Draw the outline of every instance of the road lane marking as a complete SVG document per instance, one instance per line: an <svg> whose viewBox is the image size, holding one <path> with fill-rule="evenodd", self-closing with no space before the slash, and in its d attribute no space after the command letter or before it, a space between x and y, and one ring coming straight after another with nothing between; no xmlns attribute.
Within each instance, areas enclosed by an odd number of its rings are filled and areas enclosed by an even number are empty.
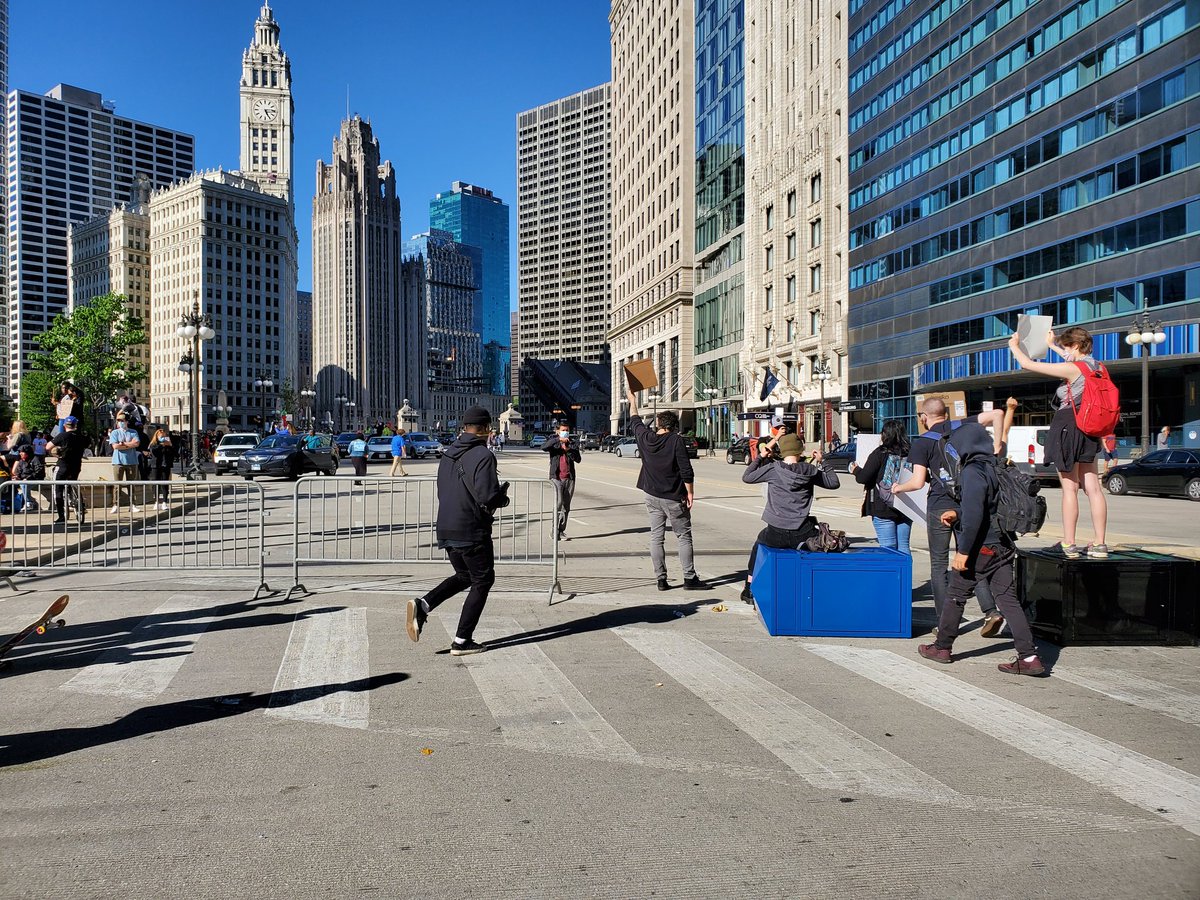
<svg viewBox="0 0 1200 900"><path fill-rule="evenodd" d="M1163 817L1192 833L1200 836L1200 778L975 687L889 651L840 645L802 644L810 652L1021 751L1115 795L1133 805Z"/></svg>
<svg viewBox="0 0 1200 900"><path fill-rule="evenodd" d="M499 647L478 655L463 658L480 694L500 728L506 743L523 749L623 762L638 762L638 753L603 717L543 651L533 643ZM526 629L514 619L488 617L487 624L478 626L474 638L481 642L498 640L521 633ZM443 618L451 635L456 630L450 619Z"/></svg>
<svg viewBox="0 0 1200 900"><path fill-rule="evenodd" d="M1123 702L1162 714L1193 726L1200 726L1200 696L1134 674L1106 668L1076 667L1064 668L1056 665L1053 671L1055 677Z"/></svg>
<svg viewBox="0 0 1200 900"><path fill-rule="evenodd" d="M284 657L275 681L273 696L265 715L349 728L367 729L369 721L369 692L364 690L327 692L330 685L342 685L352 682L365 683L369 676L369 651L365 608L355 607L306 615L302 610L295 618Z"/></svg>
<svg viewBox="0 0 1200 900"><path fill-rule="evenodd" d="M140 620L129 633L129 640L105 652L96 660L59 687L63 690L87 694L129 697L146 700L155 699L163 693L194 650L197 642L217 616L187 614L213 608L211 595L181 594L171 596L148 616Z"/></svg>
<svg viewBox="0 0 1200 900"><path fill-rule="evenodd" d="M813 787L839 793L861 792L877 796L918 800L925 802L952 802L962 798L951 788L691 636L630 627L612 629L628 644L764 747Z"/></svg>

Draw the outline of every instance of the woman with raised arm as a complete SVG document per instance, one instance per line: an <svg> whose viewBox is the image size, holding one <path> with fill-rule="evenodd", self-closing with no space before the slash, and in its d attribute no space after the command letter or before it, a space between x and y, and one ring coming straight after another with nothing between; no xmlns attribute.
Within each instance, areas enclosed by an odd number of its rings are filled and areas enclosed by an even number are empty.
<svg viewBox="0 0 1200 900"><path fill-rule="evenodd" d="M1093 342L1090 333L1082 327L1072 326L1056 336L1053 330L1048 335L1048 344L1065 362L1038 362L1031 359L1020 346L1018 335L1014 333L1009 342L1010 349L1022 369L1062 380L1051 402L1056 411L1046 438L1045 459L1056 466L1062 488L1063 539L1060 546L1065 557L1076 559L1084 555L1075 542L1079 515L1078 489L1082 486L1088 498L1095 539L1086 549L1089 558L1108 558L1108 549L1106 543L1107 505L1096 462L1100 449L1099 439L1085 434L1076 427L1075 410L1083 398L1085 379L1078 362L1093 372L1100 367L1092 355Z"/></svg>

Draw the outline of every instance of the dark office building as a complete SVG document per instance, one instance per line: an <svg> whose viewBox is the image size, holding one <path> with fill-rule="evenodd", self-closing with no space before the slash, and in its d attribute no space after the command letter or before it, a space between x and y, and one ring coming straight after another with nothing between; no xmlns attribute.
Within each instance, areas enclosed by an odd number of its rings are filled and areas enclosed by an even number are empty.
<svg viewBox="0 0 1200 900"><path fill-rule="evenodd" d="M1140 352L1124 340L1136 315L1162 321L1166 340L1152 349L1150 428L1171 424L1184 444L1199 445L1200 379L1200 36L1200 0L850 0L849 206L851 399L879 401L856 424L867 429L890 417L914 417L913 393L965 389L971 406L1013 394L1022 401L1018 424L1046 424L1054 384L1017 370L1005 343L1021 312L1052 315L1057 326L1079 323L1094 333L1096 357L1106 363L1121 388L1124 416L1118 436L1135 439L1141 425Z"/></svg>

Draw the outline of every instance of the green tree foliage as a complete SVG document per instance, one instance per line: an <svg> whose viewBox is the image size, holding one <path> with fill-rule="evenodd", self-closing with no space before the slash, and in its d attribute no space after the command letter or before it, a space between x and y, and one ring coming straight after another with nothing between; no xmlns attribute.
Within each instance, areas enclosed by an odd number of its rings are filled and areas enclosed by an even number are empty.
<svg viewBox="0 0 1200 900"><path fill-rule="evenodd" d="M24 422L29 429L43 431L51 429L56 422L56 412L51 398L59 382L54 373L40 369L33 369L21 379L18 417Z"/></svg>
<svg viewBox="0 0 1200 900"><path fill-rule="evenodd" d="M290 378L285 378L280 388L279 397L279 408L281 412L294 415L297 410L297 395L292 385Z"/></svg>
<svg viewBox="0 0 1200 900"><path fill-rule="evenodd" d="M57 315L49 328L36 339L43 352L33 355L34 368L51 373L56 380L68 380L77 386L94 433L98 432L100 411L121 392L148 375L144 366L129 359L129 348L147 341L142 321L130 312L128 298L120 294L110 293L96 298L70 312Z"/></svg>

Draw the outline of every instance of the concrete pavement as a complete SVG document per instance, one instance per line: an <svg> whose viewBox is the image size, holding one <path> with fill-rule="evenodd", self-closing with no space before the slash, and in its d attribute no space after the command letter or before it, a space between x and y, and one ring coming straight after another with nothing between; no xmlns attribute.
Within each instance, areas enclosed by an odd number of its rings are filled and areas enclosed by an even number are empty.
<svg viewBox="0 0 1200 900"><path fill-rule="evenodd" d="M646 551L646 515L633 484L637 462L589 452L583 462L562 570L566 600L547 607L541 570L504 572L479 629L493 649L461 661L445 654L461 603L447 602L415 646L403 634L402 604L442 575L441 568L379 569L309 579L313 594L287 602L280 594L252 603L253 584L183 571L154 581L133 570L18 581L32 592L0 600L0 633L27 623L61 590L73 593L67 627L25 644L0 682L1 896L313 897L371 893L383 896L626 897L1200 896L1200 653L1194 648L1067 648L1048 680L1009 679L994 670L1012 644L964 635L961 660L946 668L920 661L912 641L769 638L737 594L762 495L721 459L698 461L697 563L712 592L655 591ZM1188 502L1119 497L1163 508L1129 530L1162 541L1196 544ZM819 502L818 515L860 535L871 530L856 514L861 492L845 483ZM279 501L287 486L269 485L271 563L282 564L293 511ZM544 474L544 457L508 452L500 461L508 477ZM928 579L927 556L916 554L917 583Z"/></svg>

